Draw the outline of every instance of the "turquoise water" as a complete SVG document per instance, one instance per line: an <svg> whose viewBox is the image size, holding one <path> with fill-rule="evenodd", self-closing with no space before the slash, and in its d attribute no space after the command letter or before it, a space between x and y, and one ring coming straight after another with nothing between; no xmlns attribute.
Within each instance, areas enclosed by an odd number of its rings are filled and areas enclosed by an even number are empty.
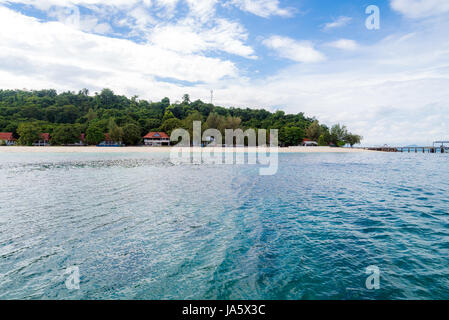
<svg viewBox="0 0 449 320"><path fill-rule="evenodd" d="M0 299L344 299L411 299L416 298L449 299L449 157L445 154L370 153L366 154L280 154L278 174L271 176L259 176L257 165L170 165L165 154L0 154ZM379 266L380 272L380 290L367 290L365 268L371 265ZM64 271L71 266L80 267L80 290L66 289Z"/></svg>

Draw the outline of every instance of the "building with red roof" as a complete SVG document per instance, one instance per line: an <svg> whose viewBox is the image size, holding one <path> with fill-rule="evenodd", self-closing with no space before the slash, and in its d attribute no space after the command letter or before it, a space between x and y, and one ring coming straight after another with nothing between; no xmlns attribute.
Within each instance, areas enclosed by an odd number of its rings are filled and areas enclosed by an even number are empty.
<svg viewBox="0 0 449 320"><path fill-rule="evenodd" d="M113 141L110 137L109 133L106 133L104 134L105 138L106 139L96 146L105 147L121 147L125 145L120 141Z"/></svg>
<svg viewBox="0 0 449 320"><path fill-rule="evenodd" d="M164 132L149 132L148 134L143 137L144 143L145 145L150 146L155 146L170 145L170 137Z"/></svg>
<svg viewBox="0 0 449 320"><path fill-rule="evenodd" d="M304 146L318 146L318 143L317 142L310 139L303 139L303 141L301 145Z"/></svg>
<svg viewBox="0 0 449 320"><path fill-rule="evenodd" d="M35 146L48 146L50 144L50 140L51 138L49 133L41 133L40 136L40 140L39 140L32 144Z"/></svg>
<svg viewBox="0 0 449 320"><path fill-rule="evenodd" d="M14 137L12 132L0 132L0 144L6 143L4 144L9 145L14 145L16 141L16 140Z"/></svg>

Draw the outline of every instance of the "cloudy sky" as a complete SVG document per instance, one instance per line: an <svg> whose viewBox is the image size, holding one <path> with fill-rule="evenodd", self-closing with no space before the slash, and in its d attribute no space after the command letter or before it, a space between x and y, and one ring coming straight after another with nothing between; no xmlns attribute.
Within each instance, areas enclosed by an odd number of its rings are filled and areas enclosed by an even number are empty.
<svg viewBox="0 0 449 320"><path fill-rule="evenodd" d="M87 87L92 93L107 87L120 94L135 95L155 102L166 96L175 101L188 92L192 99L210 100L210 89L215 91L214 103L225 106L262 107L273 111L280 109L290 113L303 112L327 124L344 123L353 131L363 135L365 145L393 144L427 144L435 139L449 139L449 0L439 0L217 0L0 0L0 88L78 90ZM366 9L370 4L380 7L380 30L370 30L365 27Z"/></svg>

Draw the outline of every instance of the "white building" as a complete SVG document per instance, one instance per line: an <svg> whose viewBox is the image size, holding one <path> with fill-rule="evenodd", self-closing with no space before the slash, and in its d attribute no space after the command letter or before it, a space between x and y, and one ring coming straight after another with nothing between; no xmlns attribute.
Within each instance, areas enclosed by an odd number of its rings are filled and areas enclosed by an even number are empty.
<svg viewBox="0 0 449 320"><path fill-rule="evenodd" d="M160 146L165 145L169 146L170 144L170 139L168 135L164 132L149 132L148 134L143 137L144 143L145 145L150 146Z"/></svg>

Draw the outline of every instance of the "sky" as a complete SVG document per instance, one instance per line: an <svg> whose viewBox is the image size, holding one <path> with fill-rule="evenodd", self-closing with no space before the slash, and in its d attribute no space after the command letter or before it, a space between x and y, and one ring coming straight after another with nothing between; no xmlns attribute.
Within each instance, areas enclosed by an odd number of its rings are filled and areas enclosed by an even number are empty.
<svg viewBox="0 0 449 320"><path fill-rule="evenodd" d="M213 103L224 107L264 108L271 111L282 110L289 114L302 112L328 125L343 123L353 132L363 135L363 145L384 145L431 144L433 140L449 139L449 0L223 0L0 0L0 89L42 89L53 88L59 91L77 91L86 87L92 93L108 87L116 93L156 101L168 96L172 102L179 100L187 92L193 100L211 101L210 90L214 91ZM366 21L373 11L365 12L372 4L379 9L379 29L367 28Z"/></svg>

